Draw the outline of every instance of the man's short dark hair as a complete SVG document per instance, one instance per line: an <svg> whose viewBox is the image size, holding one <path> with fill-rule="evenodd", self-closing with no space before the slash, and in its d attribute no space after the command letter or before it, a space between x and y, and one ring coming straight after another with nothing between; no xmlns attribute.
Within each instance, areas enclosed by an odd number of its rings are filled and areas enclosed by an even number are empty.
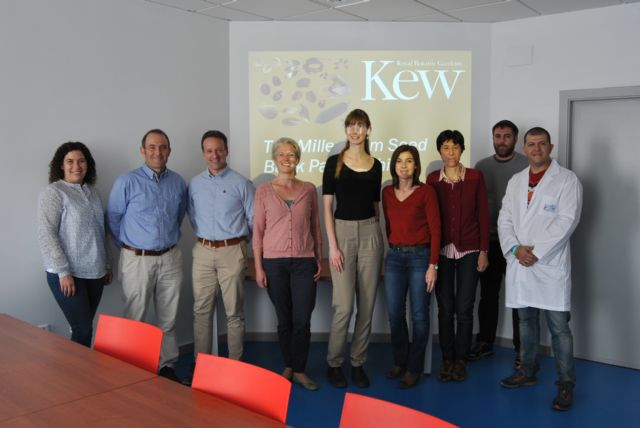
<svg viewBox="0 0 640 428"><path fill-rule="evenodd" d="M160 129L155 128L157 129L152 129L145 133L142 139L141 143L143 148L145 148L146 138L151 134L159 134L163 136L167 142L170 149L170 142L169 138L165 132Z"/></svg>
<svg viewBox="0 0 640 428"><path fill-rule="evenodd" d="M516 125L512 122L508 120L501 120L494 125L492 129L492 134L494 133L496 129L501 128L510 128L513 135L515 141L517 138L519 131Z"/></svg>
<svg viewBox="0 0 640 428"><path fill-rule="evenodd" d="M549 132L545 129L541 127L533 127L526 132L524 136L523 143L524 143L529 135L534 136L544 135L547 137L547 141L550 145L551 143L551 138Z"/></svg>
<svg viewBox="0 0 640 428"><path fill-rule="evenodd" d="M201 148L204 153L204 141L209 138L216 138L222 140L224 144L225 148L225 149L228 153L228 143L226 135L222 132L217 130L209 130L204 133L201 139Z"/></svg>
<svg viewBox="0 0 640 428"><path fill-rule="evenodd" d="M437 151L440 152L441 147L445 142L450 140L456 145L460 145L462 153L465 150L464 139L463 135L457 130L445 130L440 133L437 138L436 143L437 147Z"/></svg>

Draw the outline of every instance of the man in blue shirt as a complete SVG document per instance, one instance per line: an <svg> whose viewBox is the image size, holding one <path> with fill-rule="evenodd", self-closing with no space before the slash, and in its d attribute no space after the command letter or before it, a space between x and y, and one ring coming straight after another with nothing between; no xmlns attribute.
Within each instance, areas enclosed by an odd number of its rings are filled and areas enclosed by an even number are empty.
<svg viewBox="0 0 640 428"><path fill-rule="evenodd" d="M253 208L255 189L250 181L227 166L228 146L227 137L221 131L208 131L202 136L201 143L202 154L208 168L197 176L193 177L189 185L188 208L189 217L197 238L193 251L194 336L194 353L210 353L212 345L212 320L217 295L221 294L227 318L227 330L229 357L233 359L240 359L243 351L244 323L243 299L247 249L247 243L250 238L253 222Z"/></svg>
<svg viewBox="0 0 640 428"><path fill-rule="evenodd" d="M125 301L124 316L130 319L144 321L151 306L155 301L155 311L158 325L164 333L159 365L159 374L178 381L172 366L179 356L175 332L175 325L183 273L181 250L176 246L180 237L180 229L186 210L187 195L185 182L178 174L166 168L171 149L168 137L161 129L152 129L143 136L140 152L144 158L145 164L118 177L114 183L109 199L107 211L107 221L114 240L121 249L119 269Z"/></svg>

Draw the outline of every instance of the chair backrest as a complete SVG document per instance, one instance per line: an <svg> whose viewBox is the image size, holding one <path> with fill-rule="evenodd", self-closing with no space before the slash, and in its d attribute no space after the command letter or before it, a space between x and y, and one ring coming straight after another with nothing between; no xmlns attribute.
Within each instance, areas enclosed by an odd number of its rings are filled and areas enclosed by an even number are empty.
<svg viewBox="0 0 640 428"><path fill-rule="evenodd" d="M387 428L393 426L405 428L455 428L456 426L440 419L419 411L393 403L378 399L352 393L346 393L343 406L340 423L340 428L373 428L382 427Z"/></svg>
<svg viewBox="0 0 640 428"><path fill-rule="evenodd" d="M207 354L198 353L191 388L206 392L281 422L285 424L290 395L291 384L287 379L269 370L239 361Z"/></svg>
<svg viewBox="0 0 640 428"><path fill-rule="evenodd" d="M153 373L157 373L163 334L161 329L149 324L119 317L101 314L98 319L94 343L94 349L137 366Z"/></svg>

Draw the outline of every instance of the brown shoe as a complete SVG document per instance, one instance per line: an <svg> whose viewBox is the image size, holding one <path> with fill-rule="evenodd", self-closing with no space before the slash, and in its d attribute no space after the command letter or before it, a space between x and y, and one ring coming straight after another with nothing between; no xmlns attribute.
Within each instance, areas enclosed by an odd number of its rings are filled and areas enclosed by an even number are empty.
<svg viewBox="0 0 640 428"><path fill-rule="evenodd" d="M453 361L449 360L444 360L439 370L438 375L438 380L442 382L448 382L452 380Z"/></svg>
<svg viewBox="0 0 640 428"><path fill-rule="evenodd" d="M558 385L558 391L557 395L553 401L553 409L559 411L565 411L569 410L573 403L573 386L571 383L561 382L557 381L555 385Z"/></svg>
<svg viewBox="0 0 640 428"><path fill-rule="evenodd" d="M457 360L454 364L451 374L452 380L460 382L465 380L467 376L466 363L466 361L462 360Z"/></svg>
<svg viewBox="0 0 640 428"><path fill-rule="evenodd" d="M406 389L411 388L415 386L419 383L421 375L420 373L414 373L407 371L402 378L399 384L399 388L402 389Z"/></svg>
<svg viewBox="0 0 640 428"><path fill-rule="evenodd" d="M405 368L398 366L393 366L392 368L385 373L385 377L389 379L397 379L401 377L405 374L406 370Z"/></svg>

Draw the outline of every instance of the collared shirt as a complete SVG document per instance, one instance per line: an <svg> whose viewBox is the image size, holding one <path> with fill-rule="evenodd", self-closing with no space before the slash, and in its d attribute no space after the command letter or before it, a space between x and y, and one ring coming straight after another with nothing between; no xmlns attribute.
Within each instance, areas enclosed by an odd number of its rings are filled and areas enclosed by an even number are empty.
<svg viewBox="0 0 640 428"><path fill-rule="evenodd" d="M125 244L135 248L147 250L162 250L177 244L181 235L180 229L186 210L186 184L180 175L166 168L161 174L157 174L146 165L121 175L115 180L109 199L107 211L107 218L111 234L118 245Z"/></svg>
<svg viewBox="0 0 640 428"><path fill-rule="evenodd" d="M239 237L245 237L249 240L253 226L253 208L255 192L255 188L250 181L227 166L223 171L215 175L211 174L208 169L192 178L189 185L188 210L190 220L197 237L213 241L217 241Z"/></svg>
<svg viewBox="0 0 640 428"><path fill-rule="evenodd" d="M86 184L81 185L58 180L47 187L39 196L37 224L37 233L46 271L62 277L70 274L78 278L95 279L103 277L108 266L108 257L105 242L104 214L100 197L93 186Z"/></svg>

